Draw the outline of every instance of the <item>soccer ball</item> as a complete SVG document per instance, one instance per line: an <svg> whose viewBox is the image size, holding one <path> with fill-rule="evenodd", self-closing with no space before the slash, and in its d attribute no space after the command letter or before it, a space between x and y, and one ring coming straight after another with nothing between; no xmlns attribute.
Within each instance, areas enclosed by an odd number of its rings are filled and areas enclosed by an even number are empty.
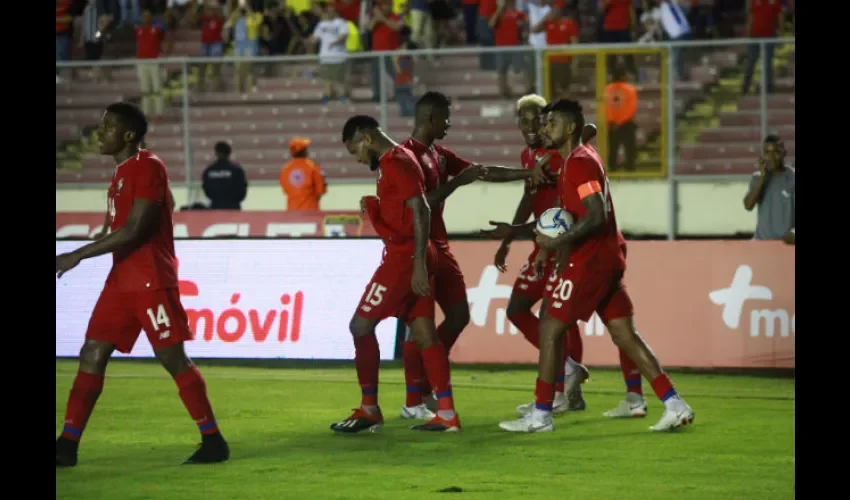
<svg viewBox="0 0 850 500"><path fill-rule="evenodd" d="M546 236L554 238L567 231L574 221L569 212L560 208L549 208L537 219L536 228L537 232Z"/></svg>

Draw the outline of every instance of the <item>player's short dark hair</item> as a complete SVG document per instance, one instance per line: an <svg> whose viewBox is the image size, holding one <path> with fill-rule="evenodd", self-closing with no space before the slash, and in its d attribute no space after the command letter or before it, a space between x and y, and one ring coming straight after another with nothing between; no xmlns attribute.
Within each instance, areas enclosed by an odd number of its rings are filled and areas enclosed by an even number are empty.
<svg viewBox="0 0 850 500"><path fill-rule="evenodd" d="M416 103L415 108L418 110L426 107L435 108L449 108L451 105L451 99L443 93L434 91L428 91L422 95Z"/></svg>
<svg viewBox="0 0 850 500"><path fill-rule="evenodd" d="M372 130L373 131L379 129L379 122L373 117L366 115L355 115L348 119L344 125L342 135L342 141L347 142L351 140L358 131Z"/></svg>
<svg viewBox="0 0 850 500"><path fill-rule="evenodd" d="M583 109L581 105L578 101L569 99L560 99L551 103L548 111L567 115L576 125L575 135L579 137L585 124L585 118L583 114Z"/></svg>
<svg viewBox="0 0 850 500"><path fill-rule="evenodd" d="M228 157L231 155L232 151L231 145L223 141L218 141L214 146L214 152L218 155Z"/></svg>
<svg viewBox="0 0 850 500"><path fill-rule="evenodd" d="M127 129L135 133L135 141L140 142L143 140L148 130L148 123L144 114L135 104L124 101L122 102L116 102L107 106L106 111L116 116Z"/></svg>
<svg viewBox="0 0 850 500"><path fill-rule="evenodd" d="M765 146L767 144L778 144L782 142L782 141L781 137L777 134L770 134L765 137L764 142Z"/></svg>

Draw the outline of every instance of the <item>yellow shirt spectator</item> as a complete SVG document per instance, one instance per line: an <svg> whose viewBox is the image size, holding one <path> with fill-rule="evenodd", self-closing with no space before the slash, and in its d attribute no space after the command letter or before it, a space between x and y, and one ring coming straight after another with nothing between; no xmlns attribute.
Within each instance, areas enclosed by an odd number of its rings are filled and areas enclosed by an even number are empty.
<svg viewBox="0 0 850 500"><path fill-rule="evenodd" d="M362 45L360 34L356 24L351 21L347 21L348 29L348 36L346 40L346 48L349 53L358 52L363 50Z"/></svg>

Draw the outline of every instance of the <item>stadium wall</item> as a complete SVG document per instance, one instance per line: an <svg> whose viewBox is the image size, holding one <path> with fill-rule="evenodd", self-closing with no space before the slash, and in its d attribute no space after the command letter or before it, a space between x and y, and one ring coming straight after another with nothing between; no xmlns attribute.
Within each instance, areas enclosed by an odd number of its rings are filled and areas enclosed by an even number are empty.
<svg viewBox="0 0 850 500"><path fill-rule="evenodd" d="M755 213L745 212L741 201L747 189L747 180L721 182L680 182L677 192L678 216L678 235L712 235L725 236L753 232L756 222ZM611 180L611 186L617 202L618 221L623 232L633 234L667 234L669 225L670 188L666 180ZM450 233L474 233L490 220L511 220L522 190L516 183L498 184L476 183L460 189L462 195L448 200L446 208L446 224ZM56 212L97 212L102 214L106 205L106 188L56 189ZM329 195L321 202L324 210L355 210L362 196L374 193L374 183L354 183L329 186ZM285 208L285 198L278 185L263 184L251 186L243 208L247 211L261 210L279 211ZM175 186L173 191L177 205L187 204L190 195L185 187Z"/></svg>
<svg viewBox="0 0 850 500"><path fill-rule="evenodd" d="M317 239L309 240L241 239L219 240L177 240L176 249L180 262L180 291L197 338L186 347L190 355L198 358L331 359L353 359L353 348L347 328L350 316L381 257L382 242L370 239ZM636 307L636 325L666 366L696 368L795 368L794 249L779 242L725 241L630 242L626 283ZM532 249L529 242L515 242L507 262L508 272L502 274L491 264L498 243L486 241L453 242L453 250L466 276L472 321L451 353L454 363L534 363L538 354L507 321L505 311L514 278ZM56 282L56 357L76 357L91 312L111 263L106 257L86 261ZM617 353L597 316L579 325L583 334L585 362L590 365L617 365ZM378 334L383 359L393 359L396 348L396 321L382 322ZM153 356L146 339L138 341L132 357ZM84 244L77 241L56 241L57 254Z"/></svg>

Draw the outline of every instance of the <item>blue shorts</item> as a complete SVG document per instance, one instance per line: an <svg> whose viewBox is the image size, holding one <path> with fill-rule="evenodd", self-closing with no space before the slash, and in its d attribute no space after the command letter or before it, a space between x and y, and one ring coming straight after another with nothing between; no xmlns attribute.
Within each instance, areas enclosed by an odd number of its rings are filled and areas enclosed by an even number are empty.
<svg viewBox="0 0 850 500"><path fill-rule="evenodd" d="M238 40L234 42L234 55L241 57L250 57L258 55L258 40L248 40L238 41Z"/></svg>
<svg viewBox="0 0 850 500"><path fill-rule="evenodd" d="M223 56L224 47L222 42L216 42L212 43L206 43L202 44L202 48L201 55L204 57L219 57Z"/></svg>

